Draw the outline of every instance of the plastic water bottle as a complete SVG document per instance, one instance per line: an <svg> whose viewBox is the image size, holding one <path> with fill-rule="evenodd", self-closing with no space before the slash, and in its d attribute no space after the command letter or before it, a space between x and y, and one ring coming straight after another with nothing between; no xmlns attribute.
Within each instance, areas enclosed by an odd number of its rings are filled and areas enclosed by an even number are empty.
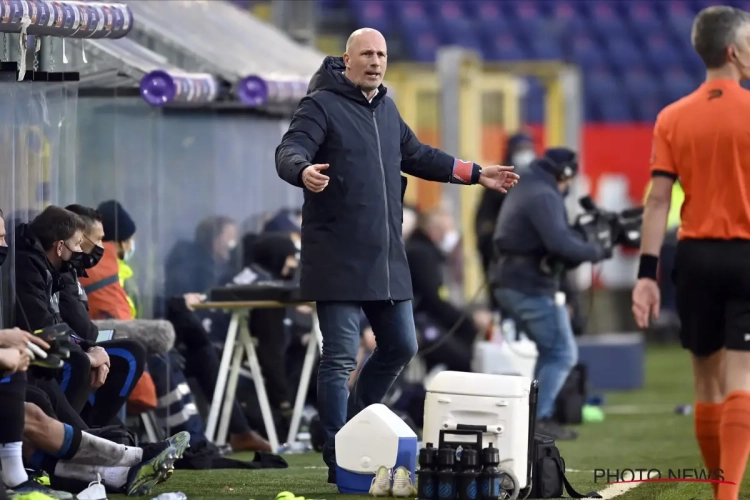
<svg viewBox="0 0 750 500"><path fill-rule="evenodd" d="M500 495L501 491L501 480L500 471L498 467L500 462L499 450L490 443L488 447L483 449L481 455L481 460L484 466L481 476L481 496L482 500L496 500Z"/></svg>
<svg viewBox="0 0 750 500"><path fill-rule="evenodd" d="M170 492L168 493L164 493L159 495L158 497L152 498L152 500L187 500L187 496L181 492Z"/></svg>
<svg viewBox="0 0 750 500"><path fill-rule="evenodd" d="M438 452L437 448L434 448L432 443L427 443L426 446L419 451L419 462L420 468L417 472L418 483L418 492L417 496L418 500L435 500L437 497L437 485L438 481L437 472Z"/></svg>
<svg viewBox="0 0 750 500"><path fill-rule="evenodd" d="M470 448L463 450L461 459L462 471L459 480L459 491L458 498L461 500L478 500L480 497L479 493L480 491L478 476L480 475L481 468L479 464L479 458L477 450Z"/></svg>
<svg viewBox="0 0 750 500"><path fill-rule="evenodd" d="M456 488L456 477L454 469L455 461L455 450L449 447L438 449L438 492L437 496L438 500L455 500L457 491Z"/></svg>

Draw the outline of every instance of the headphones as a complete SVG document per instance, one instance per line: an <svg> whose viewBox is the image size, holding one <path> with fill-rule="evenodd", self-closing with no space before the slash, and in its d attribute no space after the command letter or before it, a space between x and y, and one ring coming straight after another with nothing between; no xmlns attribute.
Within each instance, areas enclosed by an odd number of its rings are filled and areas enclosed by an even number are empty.
<svg viewBox="0 0 750 500"><path fill-rule="evenodd" d="M545 165L555 176L558 181L564 181L572 178L576 176L578 172L578 162L576 153L568 150L572 156L564 161L560 162L552 158L546 154L537 160Z"/></svg>

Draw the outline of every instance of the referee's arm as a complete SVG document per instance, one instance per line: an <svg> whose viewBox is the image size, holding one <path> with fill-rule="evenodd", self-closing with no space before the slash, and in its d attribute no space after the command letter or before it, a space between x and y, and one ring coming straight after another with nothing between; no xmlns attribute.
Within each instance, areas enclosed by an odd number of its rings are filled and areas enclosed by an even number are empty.
<svg viewBox="0 0 750 500"><path fill-rule="evenodd" d="M665 236L671 203L673 185L678 176L675 167L669 141L661 122L658 117L654 129L652 156L650 162L652 178L652 184L651 189L646 199L642 231L641 255L653 257L656 264Z"/></svg>

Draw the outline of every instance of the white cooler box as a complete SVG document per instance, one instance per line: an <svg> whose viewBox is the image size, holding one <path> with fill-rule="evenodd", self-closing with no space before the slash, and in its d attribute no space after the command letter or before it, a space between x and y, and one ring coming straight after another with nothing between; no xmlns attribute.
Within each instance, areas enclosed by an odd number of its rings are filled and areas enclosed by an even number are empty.
<svg viewBox="0 0 750 500"><path fill-rule="evenodd" d="M423 434L423 442L439 446L440 431L483 429L482 449L491 444L499 450L502 467L510 468L519 480L521 490L528 485L528 465L531 379L522 376L500 375L446 371L436 375L428 384L425 404ZM466 436L451 436L451 441L468 442L477 441Z"/></svg>

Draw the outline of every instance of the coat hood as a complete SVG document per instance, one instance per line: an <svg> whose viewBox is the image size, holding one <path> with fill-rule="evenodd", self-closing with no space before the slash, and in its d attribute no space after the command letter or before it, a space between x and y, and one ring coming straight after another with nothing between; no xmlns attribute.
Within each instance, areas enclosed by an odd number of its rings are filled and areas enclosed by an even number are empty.
<svg viewBox="0 0 750 500"><path fill-rule="evenodd" d="M308 89L308 94L318 91L325 90L333 92L364 105L370 105L360 89L344 75L345 65L342 57L327 56L324 60L321 66L311 79ZM378 93L371 103L373 107L385 96L387 91L386 87L381 84L378 89Z"/></svg>

